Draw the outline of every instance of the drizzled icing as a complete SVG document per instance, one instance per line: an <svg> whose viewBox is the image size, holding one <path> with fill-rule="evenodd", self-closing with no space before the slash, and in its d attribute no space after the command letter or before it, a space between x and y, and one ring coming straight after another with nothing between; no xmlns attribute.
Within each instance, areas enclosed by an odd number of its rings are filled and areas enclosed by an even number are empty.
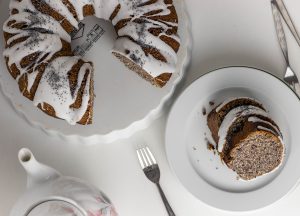
<svg viewBox="0 0 300 216"><path fill-rule="evenodd" d="M68 75L68 71L70 71L74 64L78 62L79 58L75 56L71 57L60 57L53 60L46 69L42 76L41 83L44 85L39 85L35 95L34 102L36 106L41 103L43 109L43 102L51 105L55 104L55 108L56 116L60 118L64 118L67 122L73 125L80 121L86 110L82 109L75 109L70 107L71 104L75 103L77 95L83 81L85 74L87 70L91 71L92 69L91 64L85 63L80 69L77 79L77 84L74 90L74 93L70 92L71 87L70 87ZM82 103L81 107L88 107L90 83L88 81L83 92ZM89 73L87 80L90 80L91 73Z"/></svg>
<svg viewBox="0 0 300 216"><path fill-rule="evenodd" d="M238 118L255 114L269 118L268 114L263 110L260 108L254 106L248 105L250 106L240 106L233 109L227 114L222 122L218 132L219 139L218 144L218 151L221 153L226 142L226 139L228 131L230 127Z"/></svg>
<svg viewBox="0 0 300 216"><path fill-rule="evenodd" d="M256 127L260 130L266 131L271 133L275 135L276 136L278 136L278 134L277 134L272 130L268 128L261 126Z"/></svg>
<svg viewBox="0 0 300 216"><path fill-rule="evenodd" d="M8 57L8 65L16 64L16 67L20 70L20 74L17 78L17 80L26 72L28 77L28 84L27 89L29 92L36 78L37 72L38 72L36 68L39 64L35 64L33 68L33 73L27 73L30 70L30 64L26 67L22 68L21 64L21 60L26 56L40 52L42 53L35 62L45 63L51 59L55 53L59 51L62 47L61 41L59 36L55 34L47 34L36 32L30 31L26 31L19 34L17 34L8 40L8 44L10 44L10 41L16 40L24 37L28 37L28 39L4 50L4 56ZM43 59L43 61L40 60Z"/></svg>
<svg viewBox="0 0 300 216"><path fill-rule="evenodd" d="M14 35L8 39L6 48L3 54L8 60L8 67L15 65L20 73L16 78L17 82L23 74L26 74L28 80L27 91L30 92L38 73L38 66L42 64L47 65L33 100L35 105L46 103L50 104L54 109L57 117L64 119L71 124L78 122L83 116L88 107L90 82L90 76L85 87L85 93L82 97L82 106L78 109L71 109L70 105L74 103L75 98L71 91L67 75L71 69L81 58L72 56L64 57L60 57L52 60L53 56L63 48L62 39L70 44L71 40L70 36L62 27L61 22L67 20L74 28L78 28L79 21L84 18L83 9L84 5L89 5L93 6L95 14L98 18L102 18L108 20L119 4L121 8L112 20L113 26L123 20L130 20L126 25L119 28L117 32L119 36L112 51L127 57L148 72L151 76L156 77L164 73L174 73L177 60L177 54L171 47L160 39L161 36L166 36L178 42L179 39L177 35L168 34L167 31L178 26L177 22L171 21L153 20L152 17L162 17L171 14L170 7L172 3L168 4L163 0L158 0L150 4L148 0L68 0L74 8L76 14L76 18L62 0L41 0L64 17L64 20L58 21L48 15L44 14L37 10L30 0L11 0L9 8L18 10L18 14L12 14L4 24L3 31ZM86 69L89 69L92 76L92 65L86 62L80 69L76 91L78 91ZM153 56L144 52L143 47L156 49L164 58L166 62L157 59ZM23 58L32 54L38 54L37 59L31 64L23 68L21 62ZM56 85L49 85L49 78L54 70L56 75L61 78ZM158 28L161 30L158 36L155 36L148 31L152 28ZM26 27L19 29L13 26L17 24L26 24ZM133 21L138 19L144 21L137 23ZM13 44L19 39L24 41ZM150 15L150 13L154 11L157 13Z"/></svg>
<svg viewBox="0 0 300 216"><path fill-rule="evenodd" d="M138 19L142 19L145 21L141 23L130 22L117 32L120 38L116 41L113 51L120 53L133 61L147 71L151 76L156 77L166 72L173 73L175 69L177 60L177 54L172 48L160 39L161 36L166 36L170 37L179 43L179 39L177 35L168 35L166 31L173 27L177 27L178 23L163 21L156 21L151 19L152 17L161 16L165 16L171 13L170 9L167 7L172 6L164 3L164 0L158 0L153 4L141 6L141 5L150 1L146 0L133 0L131 1L118 1L121 5L121 9L117 15L112 21L114 25L124 18L130 18L131 21ZM152 56L147 54L142 50L142 46L149 47L153 47L159 51L163 55L167 62L159 61ZM157 36L155 36L149 32L149 29L158 27L164 30ZM154 11L160 11L159 13L145 17L145 14ZM131 40L127 37L121 37L129 35L134 41Z"/></svg>
<svg viewBox="0 0 300 216"><path fill-rule="evenodd" d="M218 112L226 105L231 102L235 100L237 98L232 98L234 97L230 98L229 98L224 101L219 105L218 106L217 108L216 106L216 112ZM253 99L246 97L239 97L238 99L253 100Z"/></svg>
<svg viewBox="0 0 300 216"><path fill-rule="evenodd" d="M281 134L281 133L276 125L272 124L270 121L266 121L260 118L255 116L252 116L248 118L249 123L250 122L259 123L263 123L268 125L273 129L275 130L272 133L274 134L276 131L276 134L275 135L280 136ZM273 131L269 129L260 125L256 128L264 130L269 132L271 131Z"/></svg>

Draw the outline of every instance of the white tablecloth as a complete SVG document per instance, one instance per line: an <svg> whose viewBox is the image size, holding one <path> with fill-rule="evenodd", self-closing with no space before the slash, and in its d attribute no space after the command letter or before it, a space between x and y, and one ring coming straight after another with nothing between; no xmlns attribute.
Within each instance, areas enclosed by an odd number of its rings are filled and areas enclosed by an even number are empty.
<svg viewBox="0 0 300 216"><path fill-rule="evenodd" d="M161 183L170 202L178 216L196 216L200 215L225 216L234 214L214 209L202 203L187 192L170 171L165 155L164 144L164 134L167 109L163 117L157 120L147 129L136 134L129 139L116 142L108 145L82 146L64 142L58 138L48 136L39 130L31 127L19 117L0 92L0 171L1 175L0 182L0 215L8 215L10 209L17 198L25 190L26 182L26 175L17 160L17 153L20 147L28 147L33 151L37 159L57 169L64 174L79 177L91 182L103 190L111 198L121 216L160 216L167 215L155 186L147 180L141 170L136 157L135 146L143 142L149 145L157 159L162 172ZM279 76L283 75L285 68L284 60L277 41L273 24L273 20L270 9L269 0L186 0L192 22L194 43L192 61L185 82L184 87L205 72L224 66L241 65L259 68L270 71ZM246 214L253 216L264 216L268 215L277 216L287 215L291 216L300 214L300 188L297 188L294 192L271 206L261 210Z"/></svg>

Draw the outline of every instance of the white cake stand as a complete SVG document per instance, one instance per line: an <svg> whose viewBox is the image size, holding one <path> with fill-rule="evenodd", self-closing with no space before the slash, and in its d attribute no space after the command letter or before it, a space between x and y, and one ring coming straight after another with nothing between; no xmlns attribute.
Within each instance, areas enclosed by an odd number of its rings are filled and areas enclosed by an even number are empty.
<svg viewBox="0 0 300 216"><path fill-rule="evenodd" d="M73 37L72 46L79 53L86 52L83 57L93 62L95 67L95 92L96 96L95 100L93 124L88 126L77 125L73 126L62 120L52 118L45 114L33 105L31 101L21 95L17 83L8 72L3 58L0 59L0 81L3 93L10 102L17 113L31 125L44 131L51 136L58 136L70 142L88 144L109 143L122 138L127 138L137 131L145 128L162 113L163 104L170 98L176 86L182 78L185 70L190 59L191 38L190 33L190 21L187 14L184 1L178 0L174 1L179 17L179 34L181 38L181 46L179 52L179 59L176 72L164 88L158 88L153 86L128 69L117 59L110 52L116 35L112 25L108 22L92 17L87 18L82 22L85 24L79 32ZM4 23L8 16L8 0L2 0L0 11L0 23ZM3 53L4 45L3 37L0 37L0 53Z"/></svg>

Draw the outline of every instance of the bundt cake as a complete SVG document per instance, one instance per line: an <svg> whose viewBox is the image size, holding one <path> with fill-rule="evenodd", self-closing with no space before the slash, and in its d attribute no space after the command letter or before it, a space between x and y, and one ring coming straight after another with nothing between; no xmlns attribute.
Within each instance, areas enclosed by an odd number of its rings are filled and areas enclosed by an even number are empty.
<svg viewBox="0 0 300 216"><path fill-rule="evenodd" d="M10 0L10 16L3 26L5 42L4 56L9 72L17 82L21 93L47 114L65 120L71 124L91 124L93 113L94 87L93 78L94 74L93 63L74 55L71 49L71 39L70 34L78 29L78 24L84 17L94 15L99 18L111 21L118 35L112 53L129 68L156 86L163 87L170 78L176 67L178 50L180 45L180 41L177 35L178 19L172 0L46 0Z"/></svg>
<svg viewBox="0 0 300 216"><path fill-rule="evenodd" d="M208 114L207 123L221 158L229 168L236 172L241 179L250 180L272 171L282 163L284 155L284 146L282 140L282 136L278 126L269 116L262 104L250 98L236 98L227 100L215 108Z"/></svg>

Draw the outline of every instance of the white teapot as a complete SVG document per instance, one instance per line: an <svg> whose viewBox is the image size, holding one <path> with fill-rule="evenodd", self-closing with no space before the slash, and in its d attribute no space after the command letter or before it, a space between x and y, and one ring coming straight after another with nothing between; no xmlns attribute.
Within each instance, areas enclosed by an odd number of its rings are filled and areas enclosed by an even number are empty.
<svg viewBox="0 0 300 216"><path fill-rule="evenodd" d="M22 195L13 208L9 216L116 216L117 214L109 199L101 192L96 188L76 178L63 176L54 169L38 162L34 157L31 151L24 148L19 151L18 157L20 162L27 172L27 191Z"/></svg>

